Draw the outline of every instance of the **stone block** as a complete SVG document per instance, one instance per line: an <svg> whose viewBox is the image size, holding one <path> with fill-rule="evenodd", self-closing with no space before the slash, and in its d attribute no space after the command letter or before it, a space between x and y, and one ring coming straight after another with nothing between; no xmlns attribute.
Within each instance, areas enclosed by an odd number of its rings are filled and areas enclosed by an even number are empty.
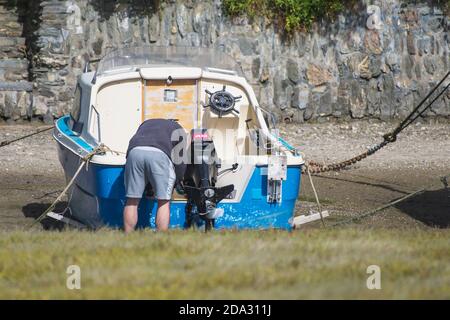
<svg viewBox="0 0 450 320"><path fill-rule="evenodd" d="M329 82L332 78L332 75L328 68L314 64L310 64L307 69L306 72L307 78L309 83L314 86L319 86Z"/></svg>
<svg viewBox="0 0 450 320"><path fill-rule="evenodd" d="M308 104L309 100L310 91L309 87L305 84L300 84L299 86L295 87L291 105L295 108L301 109L301 110L306 108Z"/></svg>

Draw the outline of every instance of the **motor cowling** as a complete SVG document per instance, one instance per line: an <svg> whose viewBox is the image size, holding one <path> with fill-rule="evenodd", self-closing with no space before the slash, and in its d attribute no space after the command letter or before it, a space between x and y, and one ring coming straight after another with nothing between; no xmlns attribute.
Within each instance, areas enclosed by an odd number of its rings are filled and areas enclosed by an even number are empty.
<svg viewBox="0 0 450 320"><path fill-rule="evenodd" d="M190 151L190 162L188 166L187 165L186 179L192 180L191 186L203 187L214 186L217 178L217 171L220 166L220 161L217 157L213 141L209 136L206 129L193 129L191 132L191 143L189 153Z"/></svg>

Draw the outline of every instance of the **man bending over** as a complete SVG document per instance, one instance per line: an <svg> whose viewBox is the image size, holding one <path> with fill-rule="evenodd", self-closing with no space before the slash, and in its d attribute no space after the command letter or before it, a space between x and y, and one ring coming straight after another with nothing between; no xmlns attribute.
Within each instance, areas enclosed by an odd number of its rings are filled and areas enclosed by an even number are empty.
<svg viewBox="0 0 450 320"><path fill-rule="evenodd" d="M170 201L175 183L182 181L186 167L186 163L179 158L173 159L175 157L183 156L183 150L185 149L186 137L184 129L174 120L158 119L149 119L142 123L135 134L130 140L127 152L127 158L125 168L125 186L127 201L124 210L124 229L126 233L130 232L134 230L138 219L138 205L148 183L152 186L158 205L156 219L156 225L158 230L167 230L170 222ZM181 152L171 152L180 143L177 149Z"/></svg>

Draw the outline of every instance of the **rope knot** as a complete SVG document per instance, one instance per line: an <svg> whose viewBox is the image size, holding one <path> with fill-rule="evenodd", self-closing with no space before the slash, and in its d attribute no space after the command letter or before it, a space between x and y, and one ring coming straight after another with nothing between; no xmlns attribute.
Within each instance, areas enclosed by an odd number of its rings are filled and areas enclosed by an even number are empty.
<svg viewBox="0 0 450 320"><path fill-rule="evenodd" d="M397 139L397 134L394 134L392 131L391 133L385 134L383 137L385 141L391 143L396 141Z"/></svg>

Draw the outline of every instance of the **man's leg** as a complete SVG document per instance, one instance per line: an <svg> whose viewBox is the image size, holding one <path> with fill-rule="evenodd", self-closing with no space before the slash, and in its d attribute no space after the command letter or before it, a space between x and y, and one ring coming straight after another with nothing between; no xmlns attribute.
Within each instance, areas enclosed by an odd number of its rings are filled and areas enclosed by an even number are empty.
<svg viewBox="0 0 450 320"><path fill-rule="evenodd" d="M176 177L173 165L169 157L161 151L156 150L150 153L148 159L148 167L147 172L150 172L148 178L153 187L155 198L158 199L158 206L156 218L156 226L158 231L164 231L168 230L170 221L170 201Z"/></svg>
<svg viewBox="0 0 450 320"><path fill-rule="evenodd" d="M156 220L157 230L160 231L164 231L168 230L170 219L170 200L158 200L158 206Z"/></svg>
<svg viewBox="0 0 450 320"><path fill-rule="evenodd" d="M133 232L135 228L137 223L138 217L138 210L137 210L140 199L141 198L127 198L127 202L124 208L123 216L124 224L124 229L125 233Z"/></svg>

